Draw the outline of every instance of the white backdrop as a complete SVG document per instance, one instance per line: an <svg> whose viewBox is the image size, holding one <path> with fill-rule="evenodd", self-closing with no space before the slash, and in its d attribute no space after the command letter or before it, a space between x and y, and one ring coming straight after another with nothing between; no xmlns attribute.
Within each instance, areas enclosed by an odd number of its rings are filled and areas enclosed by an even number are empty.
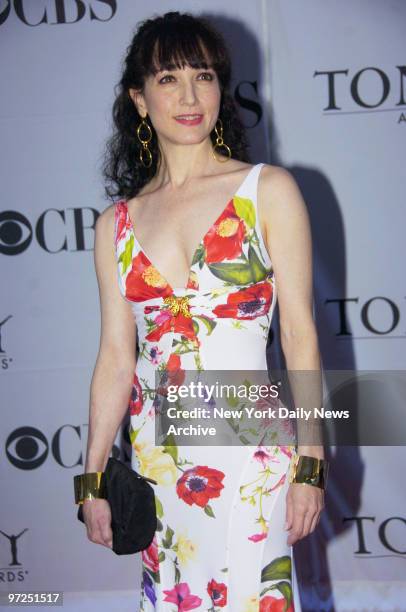
<svg viewBox="0 0 406 612"><path fill-rule="evenodd" d="M109 133L113 88L120 75L120 63L138 21L171 9L216 15L230 45L234 62L233 90L250 138L252 160L285 165L297 179L309 210L313 231L315 311L324 368L401 370L405 368L404 224L406 97L404 30L406 5L402 0L338 2L288 0L216 1L48 0L0 0L0 132L2 140L0 238L2 284L0 336L2 418L1 443L0 591L64 590L65 609L102 610L137 610L140 556L121 557L88 541L73 502L73 475L82 472L86 445L90 381L98 349L100 327L98 293L93 261L94 222L106 205L99 169L103 144ZM303 610L406 611L405 557L406 553L406 496L403 484L404 447L350 447L330 450L331 468L326 508L317 531L294 547ZM18 536L14 553L9 537Z"/></svg>

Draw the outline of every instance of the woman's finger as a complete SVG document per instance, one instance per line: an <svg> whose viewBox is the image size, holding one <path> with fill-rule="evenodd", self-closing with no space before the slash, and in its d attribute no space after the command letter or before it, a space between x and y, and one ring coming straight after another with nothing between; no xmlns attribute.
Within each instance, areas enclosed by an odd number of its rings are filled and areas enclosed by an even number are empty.
<svg viewBox="0 0 406 612"><path fill-rule="evenodd" d="M286 500L286 515L285 526L285 530L287 530L291 529L292 525L293 517L293 506L292 499L290 495L287 495Z"/></svg>
<svg viewBox="0 0 406 612"><path fill-rule="evenodd" d="M302 537L304 522L305 508L300 506L294 507L292 525L287 541L288 546L295 544L294 543Z"/></svg>
<svg viewBox="0 0 406 612"><path fill-rule="evenodd" d="M302 538L308 535L311 531L311 527L316 517L317 520L317 514L316 510L313 506L309 506L304 517L304 522Z"/></svg>
<svg viewBox="0 0 406 612"><path fill-rule="evenodd" d="M321 511L317 511L313 518L310 529L310 532L313 532L316 528L319 522L321 514Z"/></svg>
<svg viewBox="0 0 406 612"><path fill-rule="evenodd" d="M103 544L109 547L113 546L112 545L112 531L111 527L105 519L104 518L100 520L99 519L99 524L100 534L103 541Z"/></svg>
<svg viewBox="0 0 406 612"><path fill-rule="evenodd" d="M105 544L100 528L97 524L96 527L88 529L88 536L89 540L95 543L103 545Z"/></svg>

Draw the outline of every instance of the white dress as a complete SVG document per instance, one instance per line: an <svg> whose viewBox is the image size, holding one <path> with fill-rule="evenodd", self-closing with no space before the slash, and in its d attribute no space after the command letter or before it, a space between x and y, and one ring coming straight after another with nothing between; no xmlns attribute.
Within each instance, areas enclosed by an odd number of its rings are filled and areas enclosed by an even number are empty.
<svg viewBox="0 0 406 612"><path fill-rule="evenodd" d="M155 490L158 527L151 545L142 554L142 576L140 610L176 611L197 610L240 612L292 611L301 609L293 594L292 547L287 545L288 532L284 530L288 474L295 452L295 445L177 446L175 441L169 448L155 443L155 423L157 404L155 372L162 372L173 384L181 384L184 370L250 370L267 371L266 342L276 302L276 289L271 261L261 233L257 205L258 178L263 163L251 167L235 195L227 204L195 250L186 288L173 288L151 262L136 238L136 230L129 215L126 200L115 202L115 243L120 291L124 298L132 304L139 340L140 349L129 406L131 417L132 468L156 481Z"/></svg>

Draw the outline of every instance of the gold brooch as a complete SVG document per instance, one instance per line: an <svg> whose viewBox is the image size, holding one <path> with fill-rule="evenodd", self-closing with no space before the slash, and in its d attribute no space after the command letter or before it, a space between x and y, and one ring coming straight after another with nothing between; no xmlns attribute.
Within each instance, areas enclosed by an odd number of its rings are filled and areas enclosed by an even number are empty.
<svg viewBox="0 0 406 612"><path fill-rule="evenodd" d="M189 310L189 306L188 301L191 296L168 296L163 299L164 303L168 305L171 312L173 316L178 316L176 315L181 314L186 317L190 317L192 316Z"/></svg>

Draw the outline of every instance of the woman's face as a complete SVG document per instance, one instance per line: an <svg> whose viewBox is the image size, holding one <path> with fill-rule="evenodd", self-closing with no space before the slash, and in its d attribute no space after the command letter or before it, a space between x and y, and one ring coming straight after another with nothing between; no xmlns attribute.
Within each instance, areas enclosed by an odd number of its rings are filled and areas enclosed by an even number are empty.
<svg viewBox="0 0 406 612"><path fill-rule="evenodd" d="M160 142L168 142L174 144L197 144L208 138L216 123L218 117L221 97L220 85L214 69L194 69L187 65L183 69L165 70L147 78L143 93L130 89L130 94L138 109L139 114L144 118L147 112L151 122L156 131Z"/></svg>

